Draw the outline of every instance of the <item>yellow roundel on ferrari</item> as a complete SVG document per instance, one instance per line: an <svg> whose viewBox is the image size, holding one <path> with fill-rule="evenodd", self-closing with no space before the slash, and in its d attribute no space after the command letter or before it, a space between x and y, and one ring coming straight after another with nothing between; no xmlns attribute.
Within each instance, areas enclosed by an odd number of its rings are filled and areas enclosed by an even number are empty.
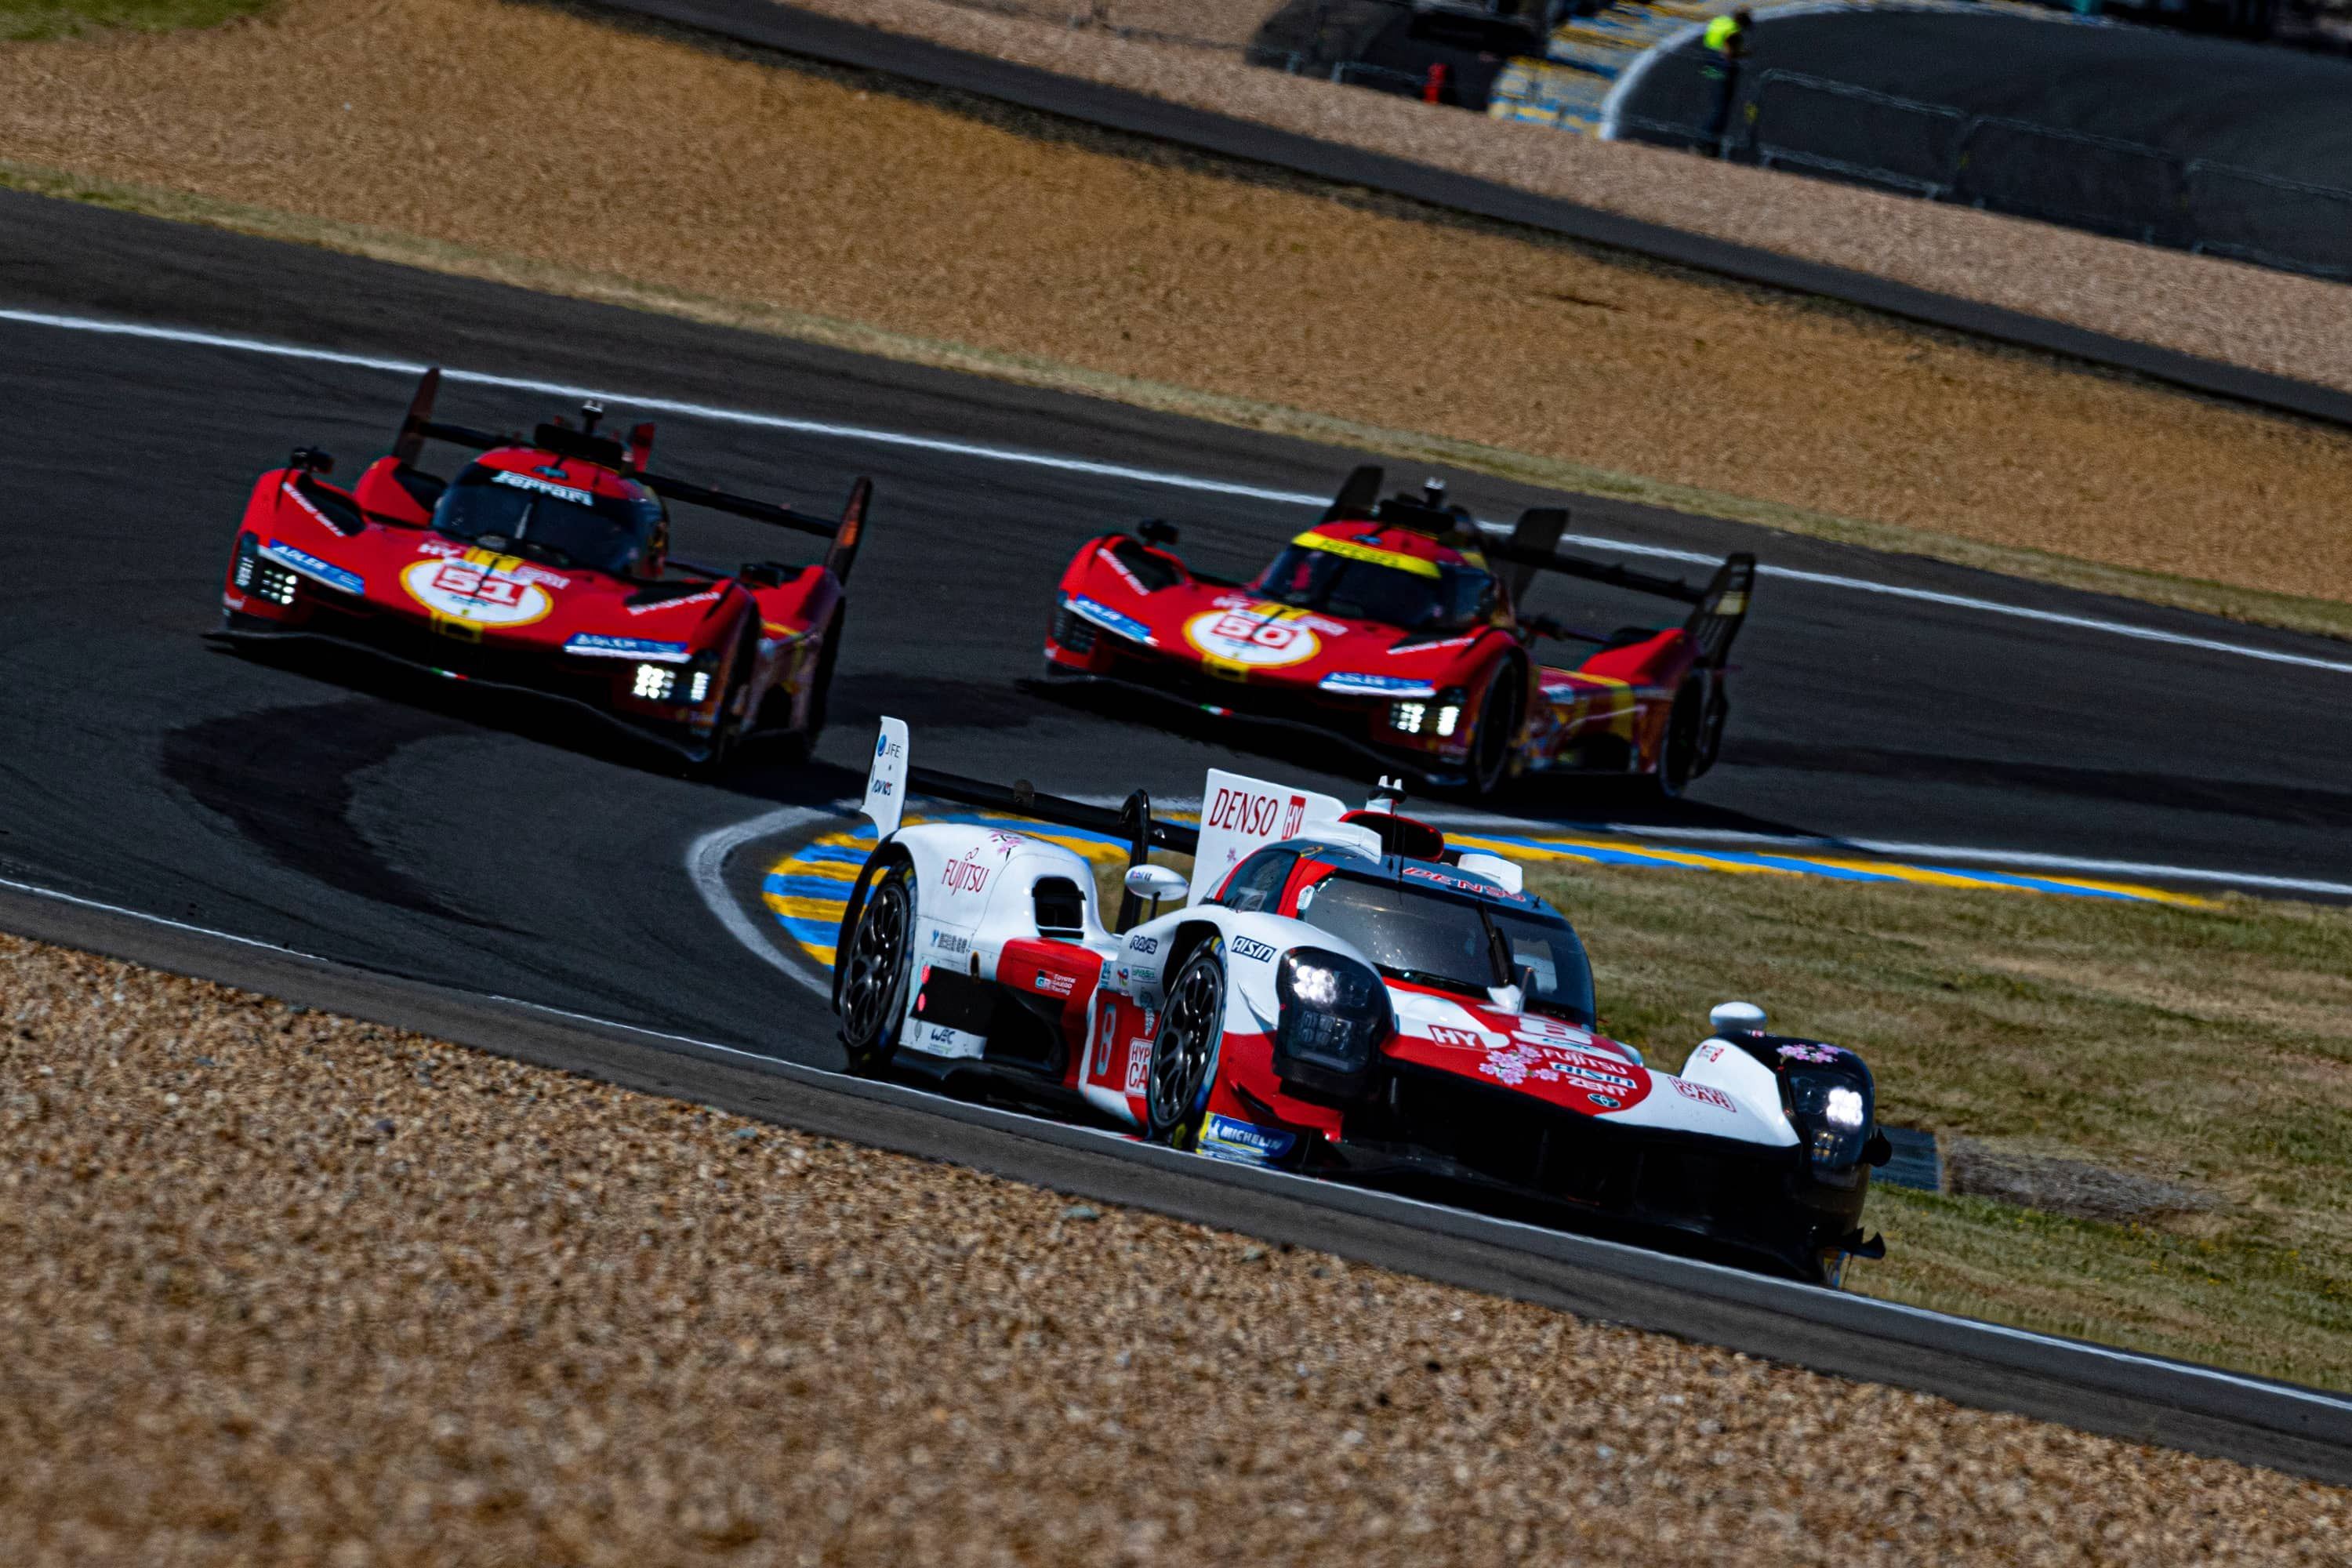
<svg viewBox="0 0 2352 1568"><path fill-rule="evenodd" d="M1220 609L1194 616L1183 626L1186 639L1212 661L1251 668L1284 668L1312 658L1320 649L1317 635L1297 620L1304 612L1286 606L1269 605L1260 609Z"/></svg>
<svg viewBox="0 0 2352 1568"><path fill-rule="evenodd" d="M552 609L552 597L544 587L503 574L490 563L446 558L418 560L401 572L401 582L408 595L439 616L484 626L508 627L528 625L544 618Z"/></svg>

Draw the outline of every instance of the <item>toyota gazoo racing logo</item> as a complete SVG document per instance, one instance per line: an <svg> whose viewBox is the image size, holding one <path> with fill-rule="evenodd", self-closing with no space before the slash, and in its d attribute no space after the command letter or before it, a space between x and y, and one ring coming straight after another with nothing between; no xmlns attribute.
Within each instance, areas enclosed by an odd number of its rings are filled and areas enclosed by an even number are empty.
<svg viewBox="0 0 2352 1568"><path fill-rule="evenodd" d="M552 599L546 588L505 571L498 558L487 563L463 559L426 559L415 562L401 572L401 583L409 595L441 617L493 626L519 626L542 620L552 609Z"/></svg>
<svg viewBox="0 0 2352 1568"><path fill-rule="evenodd" d="M1220 786L1202 821L1202 828L1227 830L1255 839L1279 840L1296 837L1301 827L1307 802L1302 794L1283 795L1236 790Z"/></svg>
<svg viewBox="0 0 2352 1568"><path fill-rule="evenodd" d="M1192 617L1184 626L1185 638L1204 655L1228 664L1253 668L1284 668L1310 659L1319 651L1320 644L1315 632L1295 619L1271 617L1296 614L1282 607L1268 605L1266 616L1238 610L1213 610Z"/></svg>

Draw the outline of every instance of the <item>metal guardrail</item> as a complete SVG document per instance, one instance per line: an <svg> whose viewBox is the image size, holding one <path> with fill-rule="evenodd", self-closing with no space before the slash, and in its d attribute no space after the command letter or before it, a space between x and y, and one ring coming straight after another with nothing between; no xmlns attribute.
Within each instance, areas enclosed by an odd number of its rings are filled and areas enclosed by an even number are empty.
<svg viewBox="0 0 2352 1568"><path fill-rule="evenodd" d="M2352 190L2305 182L2123 139L2007 116L1975 112L1780 68L1760 71L1726 131L1711 137L1708 126L1622 115L1621 126L1728 160L1798 170L1913 195L2049 221L2147 243L2238 259L2332 279L2352 279ZM1824 117L1820 134L1809 135L1808 116L1822 113L1823 100L1835 100L1834 126ZM1874 160L1857 160L1845 151L1859 142L1874 149Z"/></svg>

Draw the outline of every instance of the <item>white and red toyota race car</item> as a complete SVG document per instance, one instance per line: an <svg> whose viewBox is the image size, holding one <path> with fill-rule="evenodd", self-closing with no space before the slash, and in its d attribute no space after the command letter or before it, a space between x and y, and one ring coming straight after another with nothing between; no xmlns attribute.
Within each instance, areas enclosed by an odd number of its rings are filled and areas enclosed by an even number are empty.
<svg viewBox="0 0 2352 1568"><path fill-rule="evenodd" d="M1834 1284L1847 1257L1885 1255L1859 1228L1871 1169L1890 1153L1875 1125L1874 1079L1860 1057L1832 1045L1766 1034L1760 1009L1727 1003L1678 1075L1652 1068L1638 1050L1596 1033L1591 971L1578 934L1501 857L1451 849L1438 830L1396 813L1392 798L1353 811L1333 797L1212 770L1200 828L1157 819L1140 793L1117 811L909 768L907 727L884 719L864 802L879 838L855 885L839 932L833 998L852 1071L917 1071L956 1086L1105 1120L1180 1150L1414 1192L1539 1222L1673 1237L1693 1249ZM1116 930L1101 920L1088 861L1048 837L983 819L901 824L909 790L1126 839L1130 861ZM1158 906L1189 890L1182 876L1147 858L1153 848L1194 854L1188 901L1170 914Z"/></svg>

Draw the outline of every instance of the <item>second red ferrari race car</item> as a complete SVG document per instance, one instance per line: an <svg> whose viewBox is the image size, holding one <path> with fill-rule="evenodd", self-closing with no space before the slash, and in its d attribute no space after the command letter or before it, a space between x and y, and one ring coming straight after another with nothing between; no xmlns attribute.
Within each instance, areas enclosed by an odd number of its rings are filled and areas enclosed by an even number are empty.
<svg viewBox="0 0 2352 1568"><path fill-rule="evenodd" d="M492 434L434 419L440 372L424 374L390 454L371 464L348 490L327 482L333 458L307 447L257 481L233 547L224 586L224 637L243 640L318 639L362 650L456 680L524 692L579 708L702 766L717 766L745 738L769 732L803 755L820 731L846 607L845 587L863 533L872 483L859 478L835 523L648 470L655 426L641 423L624 440L598 431L602 406L587 404L577 429L558 417L527 437ZM668 502L674 500L825 538L830 546L819 564L749 563L733 572L693 563L670 554ZM416 466L428 438L480 453L450 480Z"/></svg>
<svg viewBox="0 0 2352 1568"><path fill-rule="evenodd" d="M1528 510L1508 535L1490 534L1433 485L1422 494L1381 499L1381 469L1358 468L1319 522L1296 537L1256 578L1244 585L1193 570L1172 549L1177 532L1162 522L1087 542L1064 574L1045 650L1048 678L1110 682L1192 704L1218 716L1301 728L1339 741L1384 767L1401 767L1422 784L1488 795L1515 775L1559 771L1634 776L1671 798L1717 761L1728 710L1725 662L1750 604L1756 568L1752 555L1731 554L1703 587L1559 552L1568 513L1552 508ZM1538 572L1548 572L1686 603L1693 608L1682 625L1588 634L1524 610ZM1585 641L1599 647L1573 666L1538 662L1538 639Z"/></svg>
<svg viewBox="0 0 2352 1568"><path fill-rule="evenodd" d="M1119 811L911 768L907 726L884 719L863 804L877 838L853 887L838 930L833 996L851 1070L921 1074L955 1091L995 1094L1107 1121L1181 1151L1444 1198L1541 1223L1633 1231L1819 1282L1835 1282L1848 1256L1883 1257L1884 1243L1860 1228L1871 1171L1892 1154L1875 1122L1874 1078L1859 1056L1828 1043L1765 1033L1760 1009L1727 1003L1676 1072L1600 1032L1591 965L1577 931L1504 858L1459 848L1385 798L1353 812L1334 797L1212 770L1199 828L1155 818L1140 792ZM906 822L909 790L1124 840L1127 893L1114 921L1098 913L1092 866L1052 833L988 817ZM1190 879L1147 858L1155 848L1194 856Z"/></svg>

